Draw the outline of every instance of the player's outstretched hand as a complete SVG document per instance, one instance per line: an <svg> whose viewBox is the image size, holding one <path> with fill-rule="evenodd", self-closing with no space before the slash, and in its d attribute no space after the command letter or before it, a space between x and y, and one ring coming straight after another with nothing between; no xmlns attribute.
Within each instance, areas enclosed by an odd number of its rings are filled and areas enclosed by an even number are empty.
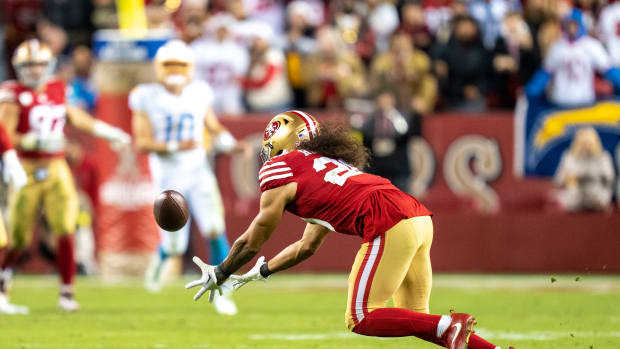
<svg viewBox="0 0 620 349"><path fill-rule="evenodd" d="M215 274L215 267L207 264L202 261L199 257L195 256L193 258L194 263L201 269L202 275L200 279L189 282L185 286L186 289L192 288L200 285L202 286L199 291L195 294L193 298L196 302L205 292L209 291L209 302L213 302L215 295L216 291L223 295L221 287L217 285L217 278Z"/></svg>
<svg viewBox="0 0 620 349"><path fill-rule="evenodd" d="M266 281L267 278L263 277L260 272L261 266L266 263L265 261L265 257L261 256L257 261L255 265L251 270L246 273L242 275L231 275L230 278L233 282L232 283L234 289L237 290L246 284L251 281Z"/></svg>

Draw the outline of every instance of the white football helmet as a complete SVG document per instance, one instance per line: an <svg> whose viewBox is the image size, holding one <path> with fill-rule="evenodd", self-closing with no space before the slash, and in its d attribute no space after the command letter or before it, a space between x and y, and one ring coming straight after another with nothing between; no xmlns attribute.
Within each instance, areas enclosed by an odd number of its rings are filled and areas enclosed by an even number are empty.
<svg viewBox="0 0 620 349"><path fill-rule="evenodd" d="M178 86L183 86L190 82L192 78L194 67L194 54L191 48L181 40L171 40L159 48L155 56L154 61L157 78L159 82L165 85Z"/></svg>
<svg viewBox="0 0 620 349"><path fill-rule="evenodd" d="M30 88L37 88L43 84L53 76L56 60L49 46L36 39L30 39L20 44L16 49L12 58L12 64L16 72L19 81Z"/></svg>

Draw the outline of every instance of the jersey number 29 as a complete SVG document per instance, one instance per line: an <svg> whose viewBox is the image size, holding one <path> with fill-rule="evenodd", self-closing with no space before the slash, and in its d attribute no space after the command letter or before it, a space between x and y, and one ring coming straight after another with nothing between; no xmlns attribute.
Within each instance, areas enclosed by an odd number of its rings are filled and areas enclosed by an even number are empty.
<svg viewBox="0 0 620 349"><path fill-rule="evenodd" d="M313 163L313 168L317 173L322 171L327 168L326 164L330 163L336 165L336 168L326 172L324 176L324 181L338 185L343 186L347 179L354 176L361 174L362 172L351 166L337 160L325 157L321 157L315 159Z"/></svg>

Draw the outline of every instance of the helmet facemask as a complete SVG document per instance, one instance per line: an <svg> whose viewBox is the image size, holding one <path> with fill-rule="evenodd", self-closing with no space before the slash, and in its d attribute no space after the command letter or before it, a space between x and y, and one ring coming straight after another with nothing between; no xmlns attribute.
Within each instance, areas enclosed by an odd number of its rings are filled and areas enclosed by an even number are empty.
<svg viewBox="0 0 620 349"><path fill-rule="evenodd" d="M297 111L288 111L283 113L279 114L270 121L264 132L263 148L261 150L260 157L263 162L269 161L273 157L288 153L296 148L300 142L311 137L316 134L316 130L318 126L318 122L313 117L306 113ZM311 126L311 130L307 129Z"/></svg>
<svg viewBox="0 0 620 349"><path fill-rule="evenodd" d="M192 50L184 42L177 40L173 40L160 47L155 57L155 68L158 81L165 86L175 88L181 88L188 84L192 78L194 67L194 55Z"/></svg>
<svg viewBox="0 0 620 349"><path fill-rule="evenodd" d="M169 61L157 62L157 72L158 80L163 84L167 86L176 87L182 87L188 84L191 79L193 69L193 65L189 62L175 61L171 60Z"/></svg>
<svg viewBox="0 0 620 349"><path fill-rule="evenodd" d="M24 42L17 47L12 59L12 63L17 75L19 81L23 84L30 88L35 89L46 83L53 75L56 61L50 48L36 39L32 39Z"/></svg>

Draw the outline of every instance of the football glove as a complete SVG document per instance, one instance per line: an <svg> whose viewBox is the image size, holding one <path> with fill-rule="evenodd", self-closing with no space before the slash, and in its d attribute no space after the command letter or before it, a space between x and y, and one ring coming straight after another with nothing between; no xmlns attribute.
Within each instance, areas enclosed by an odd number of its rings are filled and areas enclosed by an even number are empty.
<svg viewBox="0 0 620 349"><path fill-rule="evenodd" d="M121 129L117 127L112 126L100 120L96 120L94 126L93 130L93 134L98 137L105 139L109 142L114 149L118 150L125 146L129 145L131 142L131 136Z"/></svg>
<svg viewBox="0 0 620 349"><path fill-rule="evenodd" d="M202 275L200 279L196 280L190 282L185 285L185 289L189 289L200 285L202 286L199 291L195 294L193 298L196 302L205 292L209 291L209 302L213 302L215 295L215 291L219 292L220 296L224 294L223 293L221 287L217 285L217 278L215 274L215 266L212 266L205 263L198 257L194 255L193 260L194 262L201 270Z"/></svg>
<svg viewBox="0 0 620 349"><path fill-rule="evenodd" d="M261 256L257 261L254 267L243 275L231 275L229 279L233 280L232 285L235 291L237 290L246 284L251 281L261 281L266 282L267 278L263 276L260 272L261 266L266 263L265 261L265 257Z"/></svg>
<svg viewBox="0 0 620 349"><path fill-rule="evenodd" d="M18 190L22 187L27 184L28 177L26 173L21 165L19 161L16 153L14 149L11 149L2 154L3 166L3 178L6 183L11 182L14 190Z"/></svg>

